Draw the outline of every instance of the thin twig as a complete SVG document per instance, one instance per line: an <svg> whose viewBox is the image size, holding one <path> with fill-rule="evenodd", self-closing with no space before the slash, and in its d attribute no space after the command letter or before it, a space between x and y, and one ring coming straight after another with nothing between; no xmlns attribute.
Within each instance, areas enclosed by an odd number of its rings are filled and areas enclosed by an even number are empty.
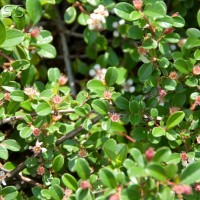
<svg viewBox="0 0 200 200"><path fill-rule="evenodd" d="M83 38L83 34L75 32L73 32L69 30L65 30L64 33L71 36L78 38Z"/></svg>
<svg viewBox="0 0 200 200"><path fill-rule="evenodd" d="M28 114L19 116L14 116L10 117L0 120L0 125L2 125L7 123L11 123L11 122L23 119L24 117L28 115L33 116L31 117L37 116L37 113L32 113ZM57 114L58 113L62 114L73 113L74 111L74 109L69 109L65 110L58 110L57 113L54 112L56 111L52 111L51 114L53 115Z"/></svg>
<svg viewBox="0 0 200 200"><path fill-rule="evenodd" d="M70 85L72 95L76 95L76 91L74 77L72 71L71 63L69 57L69 50L67 42L65 35L65 28L62 22L61 18L59 14L59 11L58 13L58 21L57 25L59 32L61 40L62 47L64 59L65 65L65 69L68 76L69 83L69 87Z"/></svg>
<svg viewBox="0 0 200 200"><path fill-rule="evenodd" d="M0 55L5 58L10 62L14 61L13 60L13 59L5 54L1 51L0 50Z"/></svg>
<svg viewBox="0 0 200 200"><path fill-rule="evenodd" d="M128 135L122 132L117 132L117 133L125 138L131 142L134 143L137 141L135 140Z"/></svg>

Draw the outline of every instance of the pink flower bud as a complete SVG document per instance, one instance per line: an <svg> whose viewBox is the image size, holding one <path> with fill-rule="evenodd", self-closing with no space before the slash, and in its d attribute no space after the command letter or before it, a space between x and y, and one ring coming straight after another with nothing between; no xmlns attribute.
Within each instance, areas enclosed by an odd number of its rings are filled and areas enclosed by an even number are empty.
<svg viewBox="0 0 200 200"><path fill-rule="evenodd" d="M169 34L173 32L174 32L174 28L169 28L165 29L163 33L165 34Z"/></svg>
<svg viewBox="0 0 200 200"><path fill-rule="evenodd" d="M155 151L154 153L154 148L150 147L145 151L145 156L147 161L151 161L153 159L154 155Z"/></svg>
<svg viewBox="0 0 200 200"><path fill-rule="evenodd" d="M120 200L120 197L118 193L111 195L109 199L110 200Z"/></svg>
<svg viewBox="0 0 200 200"><path fill-rule="evenodd" d="M200 73L200 67L198 66L194 66L192 71L194 75L199 75Z"/></svg>
<svg viewBox="0 0 200 200"><path fill-rule="evenodd" d="M195 183L194 185L194 189L198 192L200 192L200 184L199 183Z"/></svg>
<svg viewBox="0 0 200 200"><path fill-rule="evenodd" d="M158 93L159 91L159 96L161 99L165 96L166 96L167 93L166 92L164 89L159 89Z"/></svg>
<svg viewBox="0 0 200 200"><path fill-rule="evenodd" d="M61 87L62 86L66 84L68 80L67 76L63 75L61 75L59 79L59 83Z"/></svg>
<svg viewBox="0 0 200 200"><path fill-rule="evenodd" d="M134 6L137 10L141 10L141 9L143 5L142 0L133 0L133 4Z"/></svg>
<svg viewBox="0 0 200 200"><path fill-rule="evenodd" d="M39 28L35 27L36 28L33 28L30 34L33 38L35 38L39 36L40 32Z"/></svg>
<svg viewBox="0 0 200 200"><path fill-rule="evenodd" d="M89 182L87 181L81 181L80 186L83 190L91 189L91 186Z"/></svg>
<svg viewBox="0 0 200 200"><path fill-rule="evenodd" d="M187 161L189 157L188 156L186 152L182 152L180 155L180 156L182 160L183 161Z"/></svg>

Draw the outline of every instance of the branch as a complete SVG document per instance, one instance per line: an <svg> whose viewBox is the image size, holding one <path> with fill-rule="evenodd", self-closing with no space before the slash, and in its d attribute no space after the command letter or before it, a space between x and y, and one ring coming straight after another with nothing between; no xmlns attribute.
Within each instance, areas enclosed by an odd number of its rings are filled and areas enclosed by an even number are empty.
<svg viewBox="0 0 200 200"><path fill-rule="evenodd" d="M83 34L75 32L69 30L65 30L64 33L71 36L79 38L83 38Z"/></svg>
<svg viewBox="0 0 200 200"><path fill-rule="evenodd" d="M65 28L62 21L58 11L58 17L57 26L60 33L61 42L62 46L63 53L65 65L65 69L68 76L69 84L69 85L71 89L72 95L76 95L76 90L75 86L74 77L72 71L71 63L69 57L69 50L66 38L65 37Z"/></svg>
<svg viewBox="0 0 200 200"><path fill-rule="evenodd" d="M14 61L13 60L13 59L5 54L1 51L0 50L0 55L5 58L10 62Z"/></svg>
<svg viewBox="0 0 200 200"><path fill-rule="evenodd" d="M57 146L61 144L66 140L74 137L82 131L84 130L83 125L82 123L80 126L73 130L68 133L56 141L55 145ZM9 177L8 176L5 180L6 182L10 181L13 177L20 173L20 172L26 168L26 166L25 161L23 162L17 166L14 170L11 171ZM97 123L101 117L102 116L97 116L91 120L93 125ZM31 156L34 157L34 156L35 155Z"/></svg>
<svg viewBox="0 0 200 200"><path fill-rule="evenodd" d="M118 132L116 133L122 136L131 142L134 143L137 141L135 140L128 135L122 132Z"/></svg>
<svg viewBox="0 0 200 200"><path fill-rule="evenodd" d="M7 124L5 123L10 123L14 121L16 121L22 119L26 116L28 115L33 116L37 116L37 115L36 113L32 113L30 114L19 116L14 116L0 120L0 125ZM56 111L61 114L65 113L64 114L68 113L72 113L75 111L72 109L68 109L66 110L62 110ZM55 115L55 111L52 111L51 114L54 115Z"/></svg>

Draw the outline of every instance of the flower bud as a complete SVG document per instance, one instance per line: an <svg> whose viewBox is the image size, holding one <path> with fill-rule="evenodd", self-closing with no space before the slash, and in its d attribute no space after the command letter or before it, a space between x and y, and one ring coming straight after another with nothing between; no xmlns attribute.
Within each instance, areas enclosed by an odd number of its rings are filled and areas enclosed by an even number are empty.
<svg viewBox="0 0 200 200"><path fill-rule="evenodd" d="M174 32L174 28L168 28L164 30L163 33L165 34L169 34L173 32Z"/></svg>
<svg viewBox="0 0 200 200"><path fill-rule="evenodd" d="M91 189L91 186L89 182L87 181L81 181L80 186L83 190Z"/></svg>
<svg viewBox="0 0 200 200"><path fill-rule="evenodd" d="M147 161L151 161L153 159L154 155L154 148L150 147L145 151L145 156Z"/></svg>
<svg viewBox="0 0 200 200"><path fill-rule="evenodd" d="M134 6L137 10L141 10L141 9L143 5L142 0L133 0L133 4Z"/></svg>

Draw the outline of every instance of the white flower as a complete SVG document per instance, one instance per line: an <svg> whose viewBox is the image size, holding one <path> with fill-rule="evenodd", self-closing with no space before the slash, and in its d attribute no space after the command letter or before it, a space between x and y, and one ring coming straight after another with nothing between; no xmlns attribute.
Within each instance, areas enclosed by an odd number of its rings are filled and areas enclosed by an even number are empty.
<svg viewBox="0 0 200 200"><path fill-rule="evenodd" d="M29 149L30 149L35 153L33 154L38 154L42 152L43 153L44 153L48 150L45 148L40 146L44 143L42 142L36 141L36 143L34 147L30 146Z"/></svg>
<svg viewBox="0 0 200 200"><path fill-rule="evenodd" d="M102 81L103 82L105 82L105 78L106 70L105 68L101 68L99 64L95 64L93 68L89 70L89 75L93 77Z"/></svg>
<svg viewBox="0 0 200 200"><path fill-rule="evenodd" d="M109 14L107 10L103 5L99 5L97 9L94 10L94 13L102 15L103 17L107 17Z"/></svg>
<svg viewBox="0 0 200 200"><path fill-rule="evenodd" d="M172 51L176 50L176 48L177 48L175 44L171 44L170 47Z"/></svg>
<svg viewBox="0 0 200 200"><path fill-rule="evenodd" d="M99 14L92 13L90 16L90 19L87 20L88 28L91 30L95 30L93 29L98 30L102 30L103 28L103 23L105 22L105 18L104 18Z"/></svg>
<svg viewBox="0 0 200 200"><path fill-rule="evenodd" d="M92 70L89 70L89 75L93 77L94 75L95 77L96 71L94 69L90 69Z"/></svg>
<svg viewBox="0 0 200 200"><path fill-rule="evenodd" d="M6 185L5 179L6 177L6 175L4 171L0 171L0 185Z"/></svg>
<svg viewBox="0 0 200 200"><path fill-rule="evenodd" d="M114 22L113 21L112 26L114 29L118 28L119 25L118 22Z"/></svg>
<svg viewBox="0 0 200 200"><path fill-rule="evenodd" d="M125 24L125 20L121 19L118 23L120 24L118 25L124 25Z"/></svg>
<svg viewBox="0 0 200 200"><path fill-rule="evenodd" d="M95 70L97 70L101 69L101 66L99 64L95 64L94 67Z"/></svg>
<svg viewBox="0 0 200 200"><path fill-rule="evenodd" d="M127 81L122 84L123 88L122 92L123 91L133 93L135 91L135 87L131 84L133 84L133 80L132 79L128 79Z"/></svg>
<svg viewBox="0 0 200 200"><path fill-rule="evenodd" d="M119 33L116 29L114 32L113 30L113 36L115 37L119 37Z"/></svg>

